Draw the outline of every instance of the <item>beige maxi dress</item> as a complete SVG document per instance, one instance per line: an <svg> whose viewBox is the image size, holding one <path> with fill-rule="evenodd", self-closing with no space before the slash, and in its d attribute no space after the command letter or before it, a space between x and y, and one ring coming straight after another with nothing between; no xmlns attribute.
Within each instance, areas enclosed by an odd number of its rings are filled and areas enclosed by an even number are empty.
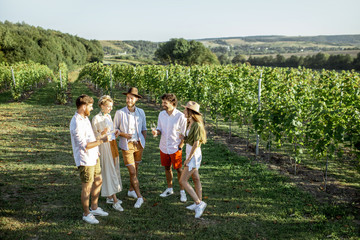
<svg viewBox="0 0 360 240"><path fill-rule="evenodd" d="M110 196L119 192L122 190L122 184L120 172L119 159L119 155L117 147L115 135L113 122L110 114L104 114L101 112L92 118L92 126L94 133L97 138L101 136L101 132L107 127L108 131L111 136L111 142L105 142L99 146L102 177L103 182L101 190L101 196L105 197Z"/></svg>

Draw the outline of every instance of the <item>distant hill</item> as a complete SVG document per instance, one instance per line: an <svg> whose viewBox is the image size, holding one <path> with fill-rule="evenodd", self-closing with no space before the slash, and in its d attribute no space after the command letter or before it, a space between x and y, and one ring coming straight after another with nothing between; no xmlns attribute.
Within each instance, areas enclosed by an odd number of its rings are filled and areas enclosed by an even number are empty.
<svg viewBox="0 0 360 240"><path fill-rule="evenodd" d="M246 42L307 42L327 44L332 45L336 44L345 45L351 45L355 46L360 47L360 34L356 35L330 35L308 36L281 36L277 35L259 36L235 37L212 38L198 39L193 39L200 42L209 41L215 41L222 40L224 41L237 39Z"/></svg>
<svg viewBox="0 0 360 240"><path fill-rule="evenodd" d="M356 35L331 35L309 36L282 36L276 35L256 36L234 37L211 38L197 39L190 39L201 42L212 50L217 56L224 55L231 57L240 54L247 56L276 55L280 54L288 57L292 55L303 56L310 55L314 55L320 52L325 52L329 54L348 54L354 57L360 52L360 34ZM105 55L112 56L117 56L118 59L135 60L140 60L153 61L155 51L160 43L159 42L143 41L108 41L104 40L100 42L103 48Z"/></svg>
<svg viewBox="0 0 360 240"><path fill-rule="evenodd" d="M196 41L200 41L218 55L227 54L234 55L232 54L257 55L280 54L297 54L310 55L315 54L321 51L332 53L330 52L351 51L351 55L356 55L356 53L360 51L360 34L358 35L340 35L318 36L307 36L309 37L299 36L261 36L235 37L218 38L196 39Z"/></svg>

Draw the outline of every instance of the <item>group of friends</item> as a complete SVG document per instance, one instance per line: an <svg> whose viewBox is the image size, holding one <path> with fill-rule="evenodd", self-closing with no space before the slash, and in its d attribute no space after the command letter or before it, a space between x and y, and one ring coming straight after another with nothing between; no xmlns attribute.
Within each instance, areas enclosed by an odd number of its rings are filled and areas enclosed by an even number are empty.
<svg viewBox="0 0 360 240"><path fill-rule="evenodd" d="M126 94L126 107L116 111L113 122L110 113L113 108L113 99L107 95L102 96L97 103L101 110L90 122L89 118L94 102L93 98L84 94L78 97L76 101L77 110L71 120L70 125L70 130L72 146L75 163L78 168L82 185L81 200L83 211L83 220L91 224L99 223L95 216L108 216L108 213L98 206L99 196L106 197L106 203L111 204L116 211L123 211L122 202L116 195L123 189L121 179L118 147L121 151L124 163L128 170L130 182L128 193L128 197L137 199L134 208L140 208L144 202L140 189L138 175L147 136L146 117L143 109L136 107L136 102L141 98L136 87L131 87ZM182 112L177 109L178 100L174 94L168 93L161 96L163 110L159 113L157 125L151 128L153 137L160 136L160 153L161 165L164 166L167 183L167 189L159 195L164 198L173 194L173 175L172 168L176 169L180 190L180 202L187 202L186 191L195 202L185 208L195 211L195 218L200 218L207 204L202 201L202 188L198 171L202 160L201 145L206 143L206 133L199 104L193 101L189 101ZM182 164L182 149L186 143L186 160ZM194 184L194 188L187 182L191 176ZM119 138L117 146L116 138Z"/></svg>

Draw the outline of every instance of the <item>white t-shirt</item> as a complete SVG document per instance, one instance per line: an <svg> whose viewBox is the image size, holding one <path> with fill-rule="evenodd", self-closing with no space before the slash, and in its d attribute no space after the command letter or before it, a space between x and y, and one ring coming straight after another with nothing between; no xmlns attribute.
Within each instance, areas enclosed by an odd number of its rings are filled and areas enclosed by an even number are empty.
<svg viewBox="0 0 360 240"><path fill-rule="evenodd" d="M161 137L159 147L162 152L166 154L172 154L178 151L178 147L181 141L179 134L185 135L186 127L187 122L184 114L175 108L170 116L165 110L160 112L158 119L157 129L161 132Z"/></svg>
<svg viewBox="0 0 360 240"><path fill-rule="evenodd" d="M139 139L136 129L135 114L135 112L130 112L129 117L129 134L132 134L132 136L130 140L128 140L129 142L132 141L138 141Z"/></svg>

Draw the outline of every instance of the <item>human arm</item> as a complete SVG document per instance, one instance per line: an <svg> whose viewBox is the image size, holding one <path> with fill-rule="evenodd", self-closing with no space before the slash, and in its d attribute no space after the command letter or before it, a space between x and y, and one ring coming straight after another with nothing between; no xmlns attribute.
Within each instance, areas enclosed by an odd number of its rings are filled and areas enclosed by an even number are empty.
<svg viewBox="0 0 360 240"><path fill-rule="evenodd" d="M91 149L100 145L105 142L108 142L108 136L105 136L93 142L88 142L85 148L87 150Z"/></svg>
<svg viewBox="0 0 360 240"><path fill-rule="evenodd" d="M182 150L182 149L184 145L184 139L181 139L181 141L179 145L178 144L178 149L181 150Z"/></svg>
<svg viewBox="0 0 360 240"><path fill-rule="evenodd" d="M157 126L156 130L152 130L152 133L154 137L159 136L157 135L161 135L161 127L160 114L159 114Z"/></svg>
<svg viewBox="0 0 360 240"><path fill-rule="evenodd" d="M115 132L115 137L121 136L120 135L120 130L116 129Z"/></svg>
<svg viewBox="0 0 360 240"><path fill-rule="evenodd" d="M130 138L131 140L132 134L128 134L124 132L121 131L121 120L122 122L121 110L117 110L119 111L116 111L114 118L114 129L116 132L116 136L124 137L125 138L129 140Z"/></svg>
<svg viewBox="0 0 360 240"><path fill-rule="evenodd" d="M145 113L142 109L141 113L142 111L142 119L143 117L142 122L142 128L141 132L145 140L146 140L147 134L146 119Z"/></svg>
<svg viewBox="0 0 360 240"><path fill-rule="evenodd" d="M86 151L99 145L103 142L107 141L107 135L103 138L99 138L98 140L91 142L89 142L88 135L87 131L92 131L93 134L93 130L91 127L91 123L87 120L82 119L78 117L74 117L71 122L70 125L70 131L72 139L73 142L74 140L74 144L81 150ZM95 135L94 138L90 139L95 140Z"/></svg>
<svg viewBox="0 0 360 240"><path fill-rule="evenodd" d="M128 134L123 132L120 132L119 135L121 137L123 137L127 139L128 140L130 140L132 138L132 134Z"/></svg>
<svg viewBox="0 0 360 240"><path fill-rule="evenodd" d="M147 132L147 130L143 130L145 131L142 131L142 135L143 135L145 140L146 140Z"/></svg>
<svg viewBox="0 0 360 240"><path fill-rule="evenodd" d="M185 138L187 124L187 120L183 114L182 117L181 116L179 124L179 128L180 134L179 132L179 137L181 140L179 145L178 147L180 151L183 148L185 141L184 142Z"/></svg>

